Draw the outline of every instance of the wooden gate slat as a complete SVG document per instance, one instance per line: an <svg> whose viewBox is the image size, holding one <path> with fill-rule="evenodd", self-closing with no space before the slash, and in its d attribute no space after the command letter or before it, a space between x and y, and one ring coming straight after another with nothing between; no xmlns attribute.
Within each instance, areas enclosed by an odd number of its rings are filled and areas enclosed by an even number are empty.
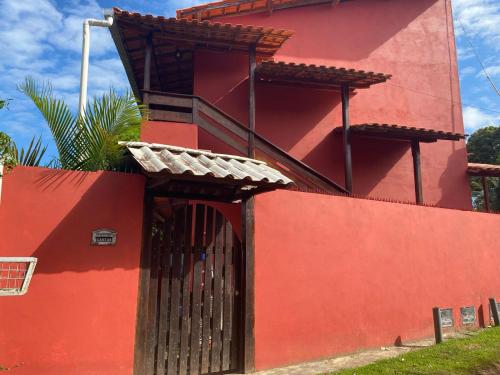
<svg viewBox="0 0 500 375"><path fill-rule="evenodd" d="M201 306L202 287L201 282L203 261L202 257L203 237L205 218L205 205L196 205L196 213L194 237L194 258L193 275L192 298L192 316L191 323L190 362L189 371L190 375L196 375L199 373L200 357L200 340Z"/></svg>
<svg viewBox="0 0 500 375"><path fill-rule="evenodd" d="M190 289L190 284L192 272L192 248L191 244L192 230L192 222L193 206L188 206L186 225L186 229L184 241L184 258L183 262L184 267L183 276L182 299L181 333L180 353L179 370L179 375L186 375L187 371L188 358L189 354L189 349L188 345L189 341L189 335L190 323L189 325L191 296Z"/></svg>
<svg viewBox="0 0 500 375"><path fill-rule="evenodd" d="M242 275L240 271L243 269L241 247L241 243L238 238L233 234L233 255L232 259L233 269L233 293L231 297L233 304L232 338L231 339L231 365L236 369L243 356L241 352L241 335L240 335L243 319L242 302L241 304L242 295L238 292L242 290Z"/></svg>
<svg viewBox="0 0 500 375"><path fill-rule="evenodd" d="M181 267L182 263L182 246L183 236L185 232L186 218L187 207L185 208L179 209L175 212L174 233L174 246L172 250L173 257L172 261L173 265L172 271L171 290L170 318L169 327L169 338L167 364L167 375L177 375L177 369L179 349L179 305L180 299L182 271Z"/></svg>
<svg viewBox="0 0 500 375"><path fill-rule="evenodd" d="M213 315L212 338L211 368L211 372L216 372L220 371L221 353L221 335L222 313L222 296L223 292L222 279L222 256L224 237L224 227L223 225L224 219L218 211L216 212L215 229L216 240L215 244L214 291L213 302Z"/></svg>
<svg viewBox="0 0 500 375"><path fill-rule="evenodd" d="M152 242L151 267L150 276L149 296L148 301L148 310L146 338L146 347L145 370L146 373L153 373L155 365L155 351L157 339L157 310L158 288L159 259L160 243L160 233L158 230L154 236ZM156 222L156 226L158 226L158 222Z"/></svg>
<svg viewBox="0 0 500 375"><path fill-rule="evenodd" d="M172 217L163 224L163 241L159 244L159 230L154 240L151 263L148 315L146 319L147 331L145 337L145 373L160 375L194 375L224 372L238 369L237 365L240 359L238 335L239 329L238 322L240 311L235 304L241 302L235 294L236 290L241 288L239 272L241 259L241 246L230 224L219 211L202 204L174 208Z"/></svg>
<svg viewBox="0 0 500 375"><path fill-rule="evenodd" d="M164 226L164 234L162 263L161 289L159 312L158 319L159 323L158 334L157 358L156 375L162 375L165 373L165 367L167 343L168 326L169 320L168 314L169 310L170 282L171 268L172 226L172 221L168 220Z"/></svg>
<svg viewBox="0 0 500 375"><path fill-rule="evenodd" d="M223 339L222 362L222 371L230 370L230 350L232 331L233 309L233 301L234 289L232 280L233 268L232 260L233 244L233 230L230 222L226 220L225 227L224 265L224 291L223 314Z"/></svg>
<svg viewBox="0 0 500 375"><path fill-rule="evenodd" d="M213 261L214 237L213 233L214 227L214 211L212 207L207 207L206 222L206 241L205 239L206 246L205 269L203 291L203 311L202 344L201 374L209 373L210 363L210 348L211 326L210 324L211 320L211 315L212 279Z"/></svg>

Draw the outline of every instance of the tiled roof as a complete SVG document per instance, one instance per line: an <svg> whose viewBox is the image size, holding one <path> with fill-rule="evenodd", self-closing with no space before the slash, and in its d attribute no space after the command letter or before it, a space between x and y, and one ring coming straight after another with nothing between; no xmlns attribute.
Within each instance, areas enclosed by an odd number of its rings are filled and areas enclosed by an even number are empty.
<svg viewBox="0 0 500 375"><path fill-rule="evenodd" d="M184 19L196 19L203 20L217 17L248 13L262 12L266 11L270 12L274 10L317 4L334 4L347 0L260 0L224 0L222 1L212 2L188 8L177 10L177 17Z"/></svg>
<svg viewBox="0 0 500 375"><path fill-rule="evenodd" d="M487 164L477 163L470 163L469 162L467 171L470 175L483 176L500 177L500 165Z"/></svg>
<svg viewBox="0 0 500 375"><path fill-rule="evenodd" d="M166 175L206 177L229 181L238 180L250 185L255 183L260 184L291 185L293 181L275 169L271 168L264 162L257 160L238 156L214 153L206 151L159 144L152 144L140 142L120 142L120 144L126 146L136 160L148 175Z"/></svg>
<svg viewBox="0 0 500 375"><path fill-rule="evenodd" d="M342 84L349 84L350 87L357 88L365 88L371 85L384 82L391 78L391 75L381 73L367 72L363 70L348 69L331 66L324 66L291 63L268 61L264 61L259 64L256 69L256 73L259 79L267 81L287 82L296 83L321 85L338 86Z"/></svg>
<svg viewBox="0 0 500 375"><path fill-rule="evenodd" d="M434 142L438 140L448 140L457 141L465 138L465 135L461 133L440 131L440 130L413 127L393 124L366 123L364 124L358 124L350 126L351 133L358 133L367 136L380 137L405 140L417 140L421 142ZM338 127L333 131L338 132L343 132L343 127Z"/></svg>
<svg viewBox="0 0 500 375"><path fill-rule="evenodd" d="M154 32L153 38L159 38L163 40L181 41L185 43L192 43L209 48L238 50L247 51L250 45L255 45L257 54L268 56L272 56L293 33L292 31L268 27L201 21L194 19L178 19L126 11L118 8L113 8L113 15L116 23L125 34L129 31L130 36L124 34L125 42L131 38L136 39L143 33L144 40L149 32Z"/></svg>

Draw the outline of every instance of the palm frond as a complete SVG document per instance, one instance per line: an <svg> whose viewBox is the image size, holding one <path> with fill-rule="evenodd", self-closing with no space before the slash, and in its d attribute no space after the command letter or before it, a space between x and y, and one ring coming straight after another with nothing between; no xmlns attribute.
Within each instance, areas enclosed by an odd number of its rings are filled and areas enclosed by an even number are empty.
<svg viewBox="0 0 500 375"><path fill-rule="evenodd" d="M109 92L93 99L92 103L87 108L83 120L82 135L85 145L84 151L82 151L85 166L85 169L91 170L104 169L113 170L119 168L124 155L124 151L122 147L118 145L118 141L123 140L137 140L139 137L140 124L142 120L142 107L138 106L136 99L128 92L123 96L118 95L112 88Z"/></svg>
<svg viewBox="0 0 500 375"><path fill-rule="evenodd" d="M14 154L17 165L30 166L39 166L48 146L43 146L41 136L39 136L37 140L36 137L33 137L27 149L21 148L19 151L14 143L13 146Z"/></svg>
<svg viewBox="0 0 500 375"><path fill-rule="evenodd" d="M73 169L78 162L78 151L75 147L76 130L76 120L66 104L62 100L53 98L52 87L48 84L37 84L33 78L27 77L23 83L17 88L29 97L37 107L47 122L53 136L58 151L61 167L69 169Z"/></svg>

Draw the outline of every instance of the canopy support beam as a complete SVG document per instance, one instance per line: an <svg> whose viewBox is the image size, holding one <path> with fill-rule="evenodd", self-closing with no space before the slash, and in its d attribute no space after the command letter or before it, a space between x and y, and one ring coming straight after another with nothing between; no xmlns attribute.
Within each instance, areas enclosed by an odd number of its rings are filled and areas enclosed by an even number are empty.
<svg viewBox="0 0 500 375"><path fill-rule="evenodd" d="M412 140L411 143L412 156L413 160L414 177L415 187L416 203L422 205L423 201L422 182L421 173L420 148L420 142L417 140Z"/></svg>
<svg viewBox="0 0 500 375"><path fill-rule="evenodd" d="M150 90L151 86L151 70L152 48L152 33L150 32L147 37L146 41L145 56L144 71L144 75L143 90ZM149 104L149 95L147 91L143 91L143 104L147 107Z"/></svg>
<svg viewBox="0 0 500 375"><path fill-rule="evenodd" d="M352 194L352 167L351 144L350 124L349 119L349 85L344 83L341 87L342 113L343 132L344 158L345 182L345 188L348 192Z"/></svg>

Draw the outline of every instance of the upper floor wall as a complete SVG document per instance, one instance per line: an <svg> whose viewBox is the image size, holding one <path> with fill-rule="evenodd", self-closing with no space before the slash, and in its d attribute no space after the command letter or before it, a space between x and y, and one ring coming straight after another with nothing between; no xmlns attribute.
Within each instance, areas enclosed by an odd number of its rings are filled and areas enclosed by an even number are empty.
<svg viewBox="0 0 500 375"><path fill-rule="evenodd" d="M350 117L351 124L376 122L390 123L463 133L463 127L450 0L355 0L341 3L337 6L323 5L306 6L276 11L271 14L259 13L213 19L234 24L266 26L294 30L294 34L275 55L275 60L288 62L307 63L358 69L392 74L392 80L354 93L351 98ZM342 136L331 131L342 124L339 92L259 82L256 86L256 128L258 133L328 177L341 184L344 178ZM413 168L410 148L407 142L372 140L357 137L352 140L353 178L354 193L410 201L414 200ZM194 93L206 98L243 123L248 121L248 59L244 54L197 51L195 55ZM421 146L424 202L446 207L471 209L470 194L466 172L467 158L464 142L439 141ZM200 147L230 152L219 143L200 134Z"/></svg>
<svg viewBox="0 0 500 375"><path fill-rule="evenodd" d="M293 30L294 34L275 55L274 60L344 67L393 74L392 79L388 83L374 86L368 90L361 91L353 98L351 123L368 121L397 123L456 132L463 132L456 53L450 0L355 0L341 3L337 6L328 4L307 6L275 11L270 15L266 12L221 18L215 20L235 24L266 26Z"/></svg>

